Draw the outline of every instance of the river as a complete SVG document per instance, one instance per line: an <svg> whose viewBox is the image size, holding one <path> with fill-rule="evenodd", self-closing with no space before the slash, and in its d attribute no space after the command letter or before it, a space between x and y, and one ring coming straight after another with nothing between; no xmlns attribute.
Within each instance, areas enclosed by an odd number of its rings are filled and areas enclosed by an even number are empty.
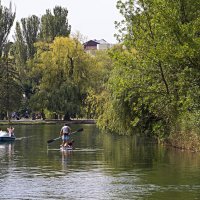
<svg viewBox="0 0 200 200"><path fill-rule="evenodd" d="M72 137L75 141L75 148L73 151L63 152L59 151L60 140L47 145L47 140L57 138L61 127L58 123L53 125L15 125L15 131L17 139L12 143L0 143L0 199L41 200L47 199L96 200L127 200L132 199L141 200L145 199L152 200L187 200L200 199L200 157L199 153L193 153L163 146L157 145L148 139L139 138L135 136L119 136L102 133L93 125L71 125L73 131L83 128L84 132L75 133ZM7 127L0 126L4 129Z"/></svg>

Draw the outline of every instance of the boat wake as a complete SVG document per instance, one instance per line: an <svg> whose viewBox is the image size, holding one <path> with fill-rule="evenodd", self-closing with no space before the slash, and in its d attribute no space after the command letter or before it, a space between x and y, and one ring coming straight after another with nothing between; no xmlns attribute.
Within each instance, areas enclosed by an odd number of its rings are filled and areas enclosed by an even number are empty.
<svg viewBox="0 0 200 200"><path fill-rule="evenodd" d="M70 151L83 152L90 152L103 151L103 149L93 149L85 148L83 149L79 148L75 148L73 149L69 149ZM62 149L58 148L48 148L47 146L47 150L50 151L64 151Z"/></svg>
<svg viewBox="0 0 200 200"><path fill-rule="evenodd" d="M36 137L34 136L28 136L26 137L20 137L15 139L18 140L22 140L27 139L32 137Z"/></svg>

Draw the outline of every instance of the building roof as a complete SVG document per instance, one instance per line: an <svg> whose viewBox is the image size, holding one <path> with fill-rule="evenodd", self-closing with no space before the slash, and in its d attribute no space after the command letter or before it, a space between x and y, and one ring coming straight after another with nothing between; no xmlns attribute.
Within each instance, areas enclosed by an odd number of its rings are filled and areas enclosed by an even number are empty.
<svg viewBox="0 0 200 200"><path fill-rule="evenodd" d="M94 39L93 41L94 41L100 44L107 44L108 42L107 41L103 39L99 40Z"/></svg>
<svg viewBox="0 0 200 200"><path fill-rule="evenodd" d="M100 43L98 43L98 42L93 40L90 40L86 42L82 45L87 46L95 46Z"/></svg>
<svg viewBox="0 0 200 200"><path fill-rule="evenodd" d="M102 44L108 44L108 42L107 41L103 39L99 40L93 39L95 40L90 40L84 43L84 46L86 46L90 45L88 46L92 45L93 47L93 45Z"/></svg>

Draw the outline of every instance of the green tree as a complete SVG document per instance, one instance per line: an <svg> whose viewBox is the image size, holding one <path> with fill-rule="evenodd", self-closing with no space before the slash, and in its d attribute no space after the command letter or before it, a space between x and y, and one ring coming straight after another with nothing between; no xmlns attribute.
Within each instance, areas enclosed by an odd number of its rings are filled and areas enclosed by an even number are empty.
<svg viewBox="0 0 200 200"><path fill-rule="evenodd" d="M39 30L40 21L38 17L34 15L31 15L33 16L27 18L23 18L21 19L22 29L23 38L25 43L27 47L27 57L28 59L33 58L34 54L35 54L35 50L34 43L37 42ZM21 34L19 30L18 31L17 29L16 34L20 34L15 36L17 37L16 38L21 40ZM19 27L17 26L15 27L19 29ZM19 42L21 42L20 40Z"/></svg>
<svg viewBox="0 0 200 200"><path fill-rule="evenodd" d="M65 36L65 37L69 36L69 35L71 31L71 27L68 23L68 18L67 20L68 14L68 10L65 8L60 7L62 6L56 6L53 10L53 15L50 10L46 10L46 14L44 14L41 18L41 19L40 38L45 41L53 42L51 41L53 41L55 37L61 36Z"/></svg>
<svg viewBox="0 0 200 200"><path fill-rule="evenodd" d="M68 24L67 16L68 14L68 10L61 7L57 6L54 9L54 16L48 9L45 15L43 15L41 19L41 24L39 18L34 15L30 17L21 19L21 22L16 22L15 33L15 42L13 46L13 50L15 58L16 65L20 75L22 84L24 89L24 93L29 100L31 96L35 91L35 84L38 80L33 80L28 76L31 72L33 66L33 72L34 70L32 58L34 57L36 49L34 45L37 41L41 40L51 42L57 36L63 35L64 36L68 36L70 32L71 28Z"/></svg>
<svg viewBox="0 0 200 200"><path fill-rule="evenodd" d="M112 132L116 132L120 134L126 134L131 131L132 127L134 126L133 123L137 121L139 113L136 112L141 110L137 104L136 100L140 98L139 88L140 86L138 82L139 75L138 70L133 68L136 66L134 60L135 56L135 50L125 50L123 45L116 45L109 54L112 57L113 67L109 74L109 78L104 91L104 103L102 104L102 108L103 112L98 116L97 124L102 128L100 129L108 130ZM135 98L130 99L131 92L135 94ZM136 106L131 108L131 102L133 106L134 101Z"/></svg>
<svg viewBox="0 0 200 200"><path fill-rule="evenodd" d="M107 119L104 114L104 120L110 127L114 127L114 123L122 120L121 126L115 129L122 130L128 127L144 127L146 133L155 135L161 138L166 136L174 131L181 131L182 126L183 116L195 116L197 120L199 116L199 82L200 49L199 30L199 16L200 1L189 1L149 0L145 0L133 1L131 0L126 2L118 1L117 6L124 17L124 20L116 25L119 30L118 38L123 41L125 49L120 52L116 51L112 52L116 63L111 77L109 81L109 89L111 94L109 97L109 104L108 108L113 112L113 118ZM196 119L191 124L190 128L199 126ZM190 123L185 120L185 123Z"/></svg>
<svg viewBox="0 0 200 200"><path fill-rule="evenodd" d="M3 49L3 45L6 43L7 39L7 38L9 34L15 18L15 11L13 14L12 10L12 7L10 2L10 6L9 8L5 7L4 8L1 4L1 0L0 2L0 56L1 54Z"/></svg>
<svg viewBox="0 0 200 200"><path fill-rule="evenodd" d="M28 57L28 47L26 42L25 37L23 34L23 32L19 22L16 22L15 33L15 42L13 45L13 49L16 67L19 73L20 79L23 86L24 93L27 98L30 99L31 94L33 93L32 82L29 76L29 72L31 69L30 70L27 62L30 57ZM31 48L35 48L33 43L28 46L34 46Z"/></svg>
<svg viewBox="0 0 200 200"><path fill-rule="evenodd" d="M113 62L109 55L109 51L95 51L92 57L91 56L92 67L90 71L91 76L89 86L87 90L87 93L86 98L84 102L85 103L84 108L84 114L85 112L87 118L92 118L97 119L102 113L102 108L105 104L106 103L107 91L108 93L106 86L108 80L110 76L110 74L113 68Z"/></svg>
<svg viewBox="0 0 200 200"><path fill-rule="evenodd" d="M34 56L36 50L34 45L36 41L37 43L39 30L40 20L37 16L33 15L27 18L22 18L21 21L16 23L15 32L15 42L13 45L13 51L15 62L16 67L18 72L19 72L20 79L26 99L26 101L24 101L24 107L28 107L30 96L34 93L33 88L32 81L29 76L29 71L32 71L31 70L28 65L28 61L32 59ZM28 108L20 108L23 109L23 110Z"/></svg>
<svg viewBox="0 0 200 200"><path fill-rule="evenodd" d="M26 62L28 58L27 51L27 46L25 42L19 22L16 23L16 24L15 42L13 46L14 50L15 61L19 71L21 78L25 77L26 72L27 74L26 67Z"/></svg>
<svg viewBox="0 0 200 200"><path fill-rule="evenodd" d="M12 57L9 57L10 47L13 44L9 43L8 42L5 46L3 53L3 57L0 60L0 109L1 107L0 112L5 113L6 113L8 119L10 119L10 113L17 110L21 104L22 100L22 88L20 84L19 77Z"/></svg>
<svg viewBox="0 0 200 200"><path fill-rule="evenodd" d="M8 113L14 109L15 109L18 104L21 97L18 98L17 90L19 89L16 81L16 72L14 68L14 64L13 62L8 56L11 44L11 43L7 42L7 39L14 21L15 17L15 11L13 14L12 10L12 6L10 2L10 8L3 7L1 4L1 0L0 2L0 113L8 116ZM19 90L19 95L20 93L21 95L20 90Z"/></svg>
<svg viewBox="0 0 200 200"><path fill-rule="evenodd" d="M33 62L32 80L37 77L40 79L35 83L36 87L36 94L32 97L33 107L38 101L38 105L43 106L39 109L46 109L50 111L61 115L65 115L66 120L71 118L81 114L81 107L87 84L88 84L90 64L88 55L84 51L82 45L75 39L64 37L58 37L50 44L41 42L37 44L37 53Z"/></svg>

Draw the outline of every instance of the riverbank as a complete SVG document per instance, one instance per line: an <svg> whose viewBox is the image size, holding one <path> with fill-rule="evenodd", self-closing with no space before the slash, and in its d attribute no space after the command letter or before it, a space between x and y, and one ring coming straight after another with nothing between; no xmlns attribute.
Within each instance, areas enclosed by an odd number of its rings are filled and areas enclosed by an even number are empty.
<svg viewBox="0 0 200 200"><path fill-rule="evenodd" d="M166 145L179 149L183 151L185 150L188 151L196 152L200 152L200 138L199 134L198 134L194 132L190 131L191 132L179 132L172 134L171 135L165 142Z"/></svg>
<svg viewBox="0 0 200 200"><path fill-rule="evenodd" d="M62 124L66 123L71 124L94 124L96 123L95 120L91 119L75 119L68 121L59 120L55 119L38 120L26 119L21 119L19 120L10 120L10 122L7 120L0 120L0 125L26 125L43 124Z"/></svg>

